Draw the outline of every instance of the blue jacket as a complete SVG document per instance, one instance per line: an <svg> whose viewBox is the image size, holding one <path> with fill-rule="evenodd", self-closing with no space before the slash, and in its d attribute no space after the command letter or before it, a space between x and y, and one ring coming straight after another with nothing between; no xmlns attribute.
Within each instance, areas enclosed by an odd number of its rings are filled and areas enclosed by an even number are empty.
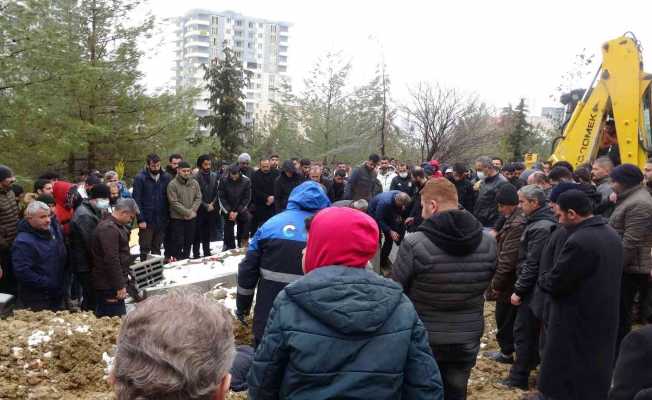
<svg viewBox="0 0 652 400"><path fill-rule="evenodd" d="M427 333L412 304L399 285L368 270L337 266L320 267L284 289L275 300L261 344L257 348L248 378L249 394L251 400L276 399L303 400L339 399L410 400L443 400L443 389L439 369L429 347Z"/></svg>
<svg viewBox="0 0 652 400"><path fill-rule="evenodd" d="M57 295L63 294L63 276L66 259L66 250L61 227L54 218L48 231L37 231L25 220L21 220L18 225L18 235L15 240L11 251L13 268L19 287L32 292L37 291L44 294Z"/></svg>
<svg viewBox="0 0 652 400"><path fill-rule="evenodd" d="M399 212L395 204L394 200L397 194L402 193L397 190L393 190L381 193L372 198L368 207L368 213L378 224L383 234L388 235L395 223L396 218L399 216Z"/></svg>
<svg viewBox="0 0 652 400"><path fill-rule="evenodd" d="M321 186L315 182L307 181L293 189L289 198L287 209L271 218L259 228L250 243L246 256L240 264L238 269L237 308L239 313L245 314L249 312L253 299L254 290L258 285L253 325L254 338L259 341L262 336L272 304L278 293L288 284L300 278L303 274L301 263L303 250L306 242L305 220L321 209L330 206L330 201Z"/></svg>
<svg viewBox="0 0 652 400"><path fill-rule="evenodd" d="M159 228L165 227L169 220L167 191L167 187L173 177L161 170L158 182L154 180L145 168L134 178L133 193L133 197L140 209L140 214L138 217L138 222L145 222L149 225Z"/></svg>

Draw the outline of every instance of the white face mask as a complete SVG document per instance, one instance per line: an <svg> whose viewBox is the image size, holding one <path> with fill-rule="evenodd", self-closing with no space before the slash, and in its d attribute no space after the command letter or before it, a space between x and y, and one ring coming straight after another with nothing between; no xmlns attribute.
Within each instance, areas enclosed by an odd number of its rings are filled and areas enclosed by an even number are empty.
<svg viewBox="0 0 652 400"><path fill-rule="evenodd" d="M98 209L104 210L109 208L110 202L108 199L99 199L96 201L96 205Z"/></svg>
<svg viewBox="0 0 652 400"><path fill-rule="evenodd" d="M483 178L484 180L485 176L484 172L480 171L478 171L477 174L478 179L482 180Z"/></svg>
<svg viewBox="0 0 652 400"><path fill-rule="evenodd" d="M407 178L408 174L407 172L402 172L398 174L400 175L399 176L402 178Z"/></svg>

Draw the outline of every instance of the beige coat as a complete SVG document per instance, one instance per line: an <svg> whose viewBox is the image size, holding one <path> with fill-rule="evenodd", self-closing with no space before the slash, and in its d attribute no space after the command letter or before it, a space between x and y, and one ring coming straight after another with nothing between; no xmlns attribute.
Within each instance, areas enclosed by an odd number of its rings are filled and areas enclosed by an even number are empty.
<svg viewBox="0 0 652 400"><path fill-rule="evenodd" d="M170 217L172 219L190 220L196 216L197 211L201 205L202 197L199 183L192 177L185 179L178 175L169 183L167 190L167 195L169 203Z"/></svg>
<svg viewBox="0 0 652 400"><path fill-rule="evenodd" d="M618 200L609 221L610 225L622 236L624 251L624 273L649 274L652 269L652 197L645 187L641 185L629 189L618 195Z"/></svg>

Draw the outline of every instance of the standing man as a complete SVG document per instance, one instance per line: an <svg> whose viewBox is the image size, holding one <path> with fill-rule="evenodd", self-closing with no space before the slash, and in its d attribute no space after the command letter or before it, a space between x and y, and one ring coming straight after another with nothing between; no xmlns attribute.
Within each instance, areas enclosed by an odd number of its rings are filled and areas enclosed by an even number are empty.
<svg viewBox="0 0 652 400"><path fill-rule="evenodd" d="M331 202L334 203L343 199L346 182L346 172L342 170L336 170L333 179L332 183L328 191L328 196Z"/></svg>
<svg viewBox="0 0 652 400"><path fill-rule="evenodd" d="M647 160L647 161L643 171L645 179L645 185L649 193L652 195L652 158L651 158Z"/></svg>
<svg viewBox="0 0 652 400"><path fill-rule="evenodd" d="M43 179L37 179L34 184L34 191L38 197L39 196L45 194L52 196L53 196L53 186L52 181Z"/></svg>
<svg viewBox="0 0 652 400"><path fill-rule="evenodd" d="M496 300L495 317L497 330L496 337L499 347L499 351L493 352L485 352L485 356L500 363L511 364L514 360L513 354L515 350L514 341L514 324L517 312L517 307L511 304L510 296L514 291L514 285L516 281L516 271L519 259L520 241L525 228L526 220L522 209L518 207L519 201L517 190L512 184L505 184L498 190L496 198L499 212L504 219L504 223L499 227L496 235L497 247L497 267L489 288L487 299Z"/></svg>
<svg viewBox="0 0 652 400"><path fill-rule="evenodd" d="M490 157L482 156L476 160L475 165L479 178L481 179L473 214L485 228L494 228L499 216L497 209L496 194L500 186L507 183L507 179L499 173L497 168ZM502 167L502 160L500 164Z"/></svg>
<svg viewBox="0 0 652 400"><path fill-rule="evenodd" d="M261 159L259 165L259 169L253 173L252 182L253 201L255 209L252 231L253 233L270 218L274 215L275 211L274 204L275 199L274 197L275 181L279 176L279 172L277 168L272 168L271 160Z"/></svg>
<svg viewBox="0 0 652 400"><path fill-rule="evenodd" d="M275 212L278 213L284 211L287 205L290 194L292 190L303 182L303 176L297 169L293 161L289 160L285 160L282 166L280 176L275 180L274 195L274 200Z"/></svg>
<svg viewBox="0 0 652 400"><path fill-rule="evenodd" d="M311 166L311 161L308 159L301 159L299 163L300 171L303 175L304 180L308 180L309 178L309 174Z"/></svg>
<svg viewBox="0 0 652 400"><path fill-rule="evenodd" d="M379 173L377 178L381 185L383 193L389 191L393 179L397 176L394 170L394 167L390 165L389 158L385 157L380 159Z"/></svg>
<svg viewBox="0 0 652 400"><path fill-rule="evenodd" d="M407 235L400 248L392 270L392 278L403 286L405 293L412 301L428 332L430 345L441 372L446 400L465 400L469 376L476 361L484 326L484 294L495 271L496 257L496 242L490 234L483 232L483 227L469 212L459 209L456 189L452 183L444 178L435 178L428 181L421 193L421 199L424 221L415 233Z"/></svg>
<svg viewBox="0 0 652 400"><path fill-rule="evenodd" d="M371 154L366 162L361 166L355 169L347 183L345 188L344 199L356 201L356 200L363 199L369 201L381 190L378 190L379 185L376 176L376 169L381 158L376 154Z"/></svg>
<svg viewBox="0 0 652 400"><path fill-rule="evenodd" d="M510 300L512 305L518 307L514 327L514 338L516 354L515 362L510 370L508 378L500 382L509 387L515 387L527 391L530 372L538 365L538 347L539 323L530 306L530 302L539 274L539 264L543 249L556 225L555 219L551 209L547 206L544 192L538 186L528 185L518 190L519 206L526 218L526 225L520 240L519 261L516 271L516 280L513 293Z"/></svg>
<svg viewBox="0 0 652 400"><path fill-rule="evenodd" d="M428 179L423 168L419 167L415 167L412 173L414 183L415 195L414 193L411 209L409 214L405 221L406 229L408 232L412 232L416 231L423 221L422 214L422 206L420 194L421 191L425 186Z"/></svg>
<svg viewBox="0 0 652 400"><path fill-rule="evenodd" d="M460 204L464 209L470 212L473 212L475 203L475 192L473 189L473 185L467 177L467 170L466 165L457 162L453 167L453 183L455 186L457 191Z"/></svg>
<svg viewBox="0 0 652 400"><path fill-rule="evenodd" d="M408 166L404 163L400 163L398 167L398 174L393 179L390 186L390 190L398 190L403 192L407 194L411 197L413 197L415 192L415 187L411 176L410 175Z"/></svg>
<svg viewBox="0 0 652 400"><path fill-rule="evenodd" d="M307 181L295 188L291 193L287 209L268 220L256 233L248 249L246 256L240 264L238 269L237 308L236 314L241 321L249 313L253 300L254 292L257 286L253 327L254 343L255 347L262 339L269 312L278 293L288 284L300 278L303 274L301 267L302 254L306 241L306 231L305 220L321 209L330 206L330 202L317 183Z"/></svg>
<svg viewBox="0 0 652 400"><path fill-rule="evenodd" d="M224 249L228 250L236 248L234 228L237 224L237 238L239 247L247 247L249 231L248 229L251 218L248 208L251 197L251 184L249 178L243 176L239 165L235 164L229 167L229 174L222 177L219 183L218 192L218 199L220 207L224 220Z"/></svg>
<svg viewBox="0 0 652 400"><path fill-rule="evenodd" d="M202 198L201 190L198 182L192 176L192 170L190 166L185 160L179 163L177 176L168 184L167 191L170 213L170 242L172 248L171 255L177 260L181 260L189 258L191 249L194 239L196 228L196 219L198 210L201 204Z"/></svg>
<svg viewBox="0 0 652 400"><path fill-rule="evenodd" d="M375 196L370 202L368 208L368 214L376 221L379 226L379 230L382 234L382 244L380 256L380 272L391 271L389 258L394 242L399 246L404 235L405 231L402 221L402 216L405 210L410 203L411 199L408 195L400 191L396 190L381 193Z"/></svg>
<svg viewBox="0 0 652 400"><path fill-rule="evenodd" d="M134 178L133 189L133 197L138 205L141 212L138 216L139 238L140 255L141 261L146 260L149 253L160 255L169 221L169 211L167 193L167 187L172 179L171 175L161 170L161 161L159 156L155 154L149 154L146 160L146 167Z"/></svg>
<svg viewBox="0 0 652 400"><path fill-rule="evenodd" d="M243 153L238 156L238 164L240 169L241 175L246 176L250 180L253 176L254 171L252 167L250 167L251 161L251 156L247 153Z"/></svg>
<svg viewBox="0 0 652 400"><path fill-rule="evenodd" d="M91 244L91 251L93 258L92 278L97 297L97 305L95 313L98 318L106 316L121 316L126 314L125 300L127 296L127 285L129 278L129 269L131 258L129 244L130 230L129 226L139 213L138 205L132 198L121 198L117 202L111 215L99 223L95 231Z"/></svg>
<svg viewBox="0 0 652 400"><path fill-rule="evenodd" d="M610 174L614 168L614 164L609 157L604 156L596 159L592 164L591 175L594 184L595 184L597 192L601 195L601 199L600 204L595 211L606 218L609 218L614 209L614 205L609 198L613 192L611 184Z"/></svg>
<svg viewBox="0 0 652 400"><path fill-rule="evenodd" d="M97 226L105 213L108 213L110 192L109 187L104 184L100 184L93 187L89 194L89 199L84 199L81 204L75 211L72 219L70 223L70 258L72 269L82 290L82 299L81 309L84 311L94 311L96 307L95 293L91 277L92 266L93 261L91 251L91 244L94 232Z"/></svg>
<svg viewBox="0 0 652 400"><path fill-rule="evenodd" d="M211 233L216 229L215 225L216 221L217 207L218 175L211 168L212 164L210 155L205 154L200 156L197 161L197 167L199 170L194 178L199 184L202 198L200 206L197 213L197 217L195 237L193 243L193 258L200 258L200 245L203 249L203 257L211 256L210 244L211 238Z"/></svg>
<svg viewBox="0 0 652 400"><path fill-rule="evenodd" d="M169 162L165 169L167 173L171 175L172 179L173 178L177 175L178 169L179 164L183 161L183 157L179 154L173 154L169 156Z"/></svg>
<svg viewBox="0 0 652 400"><path fill-rule="evenodd" d="M273 154L270 158L270 168L277 176L279 173L280 162L280 158L277 154Z"/></svg>
<svg viewBox="0 0 652 400"><path fill-rule="evenodd" d="M64 269L66 261L66 250L61 227L56 223L51 223L51 211L49 206L44 203L35 200L28 205L25 214L25 219L18 224L18 234L13 244L12 251L12 264L18 286L18 306L33 311L39 311L43 310L58 311L62 309L64 297Z"/></svg>
<svg viewBox="0 0 652 400"><path fill-rule="evenodd" d="M617 199L614 210L610 218L609 223L621 237L624 253L619 330L617 346L630 331L632 323L632 309L635 298L638 292L641 305L641 315L644 321L649 315L649 305L644 303L649 297L651 288L650 275L652 268L652 197L642 184L644 176L637 166L630 164L622 164L611 171L611 185Z"/></svg>
<svg viewBox="0 0 652 400"><path fill-rule="evenodd" d="M0 165L0 293L16 294L16 283L11 263L11 257L10 250L17 233L17 228L19 212L14 193L11 188L16 180L13 172L8 166Z"/></svg>
<svg viewBox="0 0 652 400"><path fill-rule="evenodd" d="M545 399L606 399L610 388L618 330L619 294L622 274L623 248L620 238L603 217L592 215L592 203L586 194L578 190L568 190L559 196L557 203L557 215L560 224L567 228L569 235L553 268L539 280L539 286L551 295L549 324L539 377L538 388Z"/></svg>
<svg viewBox="0 0 652 400"><path fill-rule="evenodd" d="M332 184L333 183L324 176L322 167L319 165L314 165L310 168L309 175L309 179L321 185L321 186L326 193L329 191Z"/></svg>

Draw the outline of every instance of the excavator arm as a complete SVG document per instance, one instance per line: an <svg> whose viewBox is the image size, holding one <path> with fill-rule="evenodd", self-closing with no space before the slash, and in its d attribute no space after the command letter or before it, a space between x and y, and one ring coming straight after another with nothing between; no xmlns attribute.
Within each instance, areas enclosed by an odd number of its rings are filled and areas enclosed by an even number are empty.
<svg viewBox="0 0 652 400"><path fill-rule="evenodd" d="M643 167L648 157L652 141L650 127L650 83L652 76L643 72L640 50L638 44L634 38L623 36L605 43L602 48L603 60L593 83L573 112L550 158L552 162L564 160L576 166L588 162L592 162L597 156L602 140L603 127L607 117L614 119L621 162L634 164Z"/></svg>

